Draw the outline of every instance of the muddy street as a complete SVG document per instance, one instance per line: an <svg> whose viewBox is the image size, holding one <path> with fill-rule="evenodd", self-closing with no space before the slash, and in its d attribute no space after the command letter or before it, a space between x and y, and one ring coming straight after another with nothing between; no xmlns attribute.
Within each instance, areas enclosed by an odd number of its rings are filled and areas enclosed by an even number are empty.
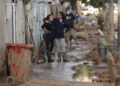
<svg viewBox="0 0 120 86"><path fill-rule="evenodd" d="M75 79L73 77L74 74L76 73L74 69L73 71L73 67L75 67L76 66L84 63L83 59L84 59L86 54L88 54L93 47L92 44L88 43L85 41L80 40L77 44L77 45L73 43L72 48L74 49L71 51L68 50L67 55L69 58L70 62L66 63L59 63L55 62L53 63L37 64L33 64L32 67L32 73L30 75L30 79L34 79L36 78L43 79L41 78L46 79L60 80L71 81L75 81Z"/></svg>
<svg viewBox="0 0 120 86"><path fill-rule="evenodd" d="M61 0L0 0L0 7L2 8L0 11L0 45L1 43L0 50L0 86L119 86L120 84L120 11L120 0Z"/></svg>

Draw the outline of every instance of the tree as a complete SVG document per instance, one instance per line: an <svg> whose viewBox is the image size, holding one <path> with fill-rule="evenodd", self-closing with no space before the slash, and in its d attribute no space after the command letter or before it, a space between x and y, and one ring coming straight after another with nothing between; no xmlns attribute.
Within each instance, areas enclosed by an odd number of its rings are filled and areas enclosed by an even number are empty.
<svg viewBox="0 0 120 86"><path fill-rule="evenodd" d="M25 4L25 5L29 3L31 1L29 0L23 0L23 4ZM13 2L17 2L17 0L10 0Z"/></svg>
<svg viewBox="0 0 120 86"><path fill-rule="evenodd" d="M90 0L90 5L91 5L98 8L103 6L103 3L107 2L107 0Z"/></svg>
<svg viewBox="0 0 120 86"><path fill-rule="evenodd" d="M90 0L90 2L87 2L87 0L83 0L81 1L87 5L88 5L88 4L98 8L101 7L106 6L104 4L108 1L110 0ZM116 3L117 3L117 0L112 0Z"/></svg>
<svg viewBox="0 0 120 86"><path fill-rule="evenodd" d="M29 0L23 0L24 5L25 4L27 4L31 1Z"/></svg>
<svg viewBox="0 0 120 86"><path fill-rule="evenodd" d="M75 10L76 8L76 4L77 0L65 0L63 1L70 2L73 9Z"/></svg>

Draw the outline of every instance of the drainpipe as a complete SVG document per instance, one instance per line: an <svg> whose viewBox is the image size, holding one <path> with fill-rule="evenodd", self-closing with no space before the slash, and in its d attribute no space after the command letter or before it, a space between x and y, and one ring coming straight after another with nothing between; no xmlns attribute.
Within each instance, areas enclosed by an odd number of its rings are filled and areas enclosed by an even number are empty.
<svg viewBox="0 0 120 86"><path fill-rule="evenodd" d="M13 43L16 43L16 19L15 10L16 12L15 7L15 3L12 3L12 16L13 22L12 20L13 24Z"/></svg>

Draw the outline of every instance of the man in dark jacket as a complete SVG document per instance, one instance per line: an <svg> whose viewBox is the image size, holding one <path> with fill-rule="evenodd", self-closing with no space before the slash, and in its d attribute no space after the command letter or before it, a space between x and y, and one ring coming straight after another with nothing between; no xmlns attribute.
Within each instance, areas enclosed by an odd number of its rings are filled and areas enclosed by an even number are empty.
<svg viewBox="0 0 120 86"><path fill-rule="evenodd" d="M65 49L66 46L65 41L64 32L67 32L63 29L66 28L67 28L67 31L69 29L69 25L67 23L65 19L64 13L63 12L59 12L57 20L56 18L53 23L55 27L54 34L55 32L55 39L56 47L58 55L58 62L61 62L61 54L63 58L64 63L65 62L69 61L68 60L66 56L66 47Z"/></svg>

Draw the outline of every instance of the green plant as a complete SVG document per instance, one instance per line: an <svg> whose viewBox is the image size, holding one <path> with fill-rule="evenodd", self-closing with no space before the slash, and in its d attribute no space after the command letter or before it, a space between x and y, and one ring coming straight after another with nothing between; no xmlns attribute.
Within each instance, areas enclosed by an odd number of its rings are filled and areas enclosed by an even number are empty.
<svg viewBox="0 0 120 86"><path fill-rule="evenodd" d="M29 3L27 2L30 2L30 0L23 0L23 2L25 5ZM11 0L12 2L17 3L17 0Z"/></svg>
<svg viewBox="0 0 120 86"><path fill-rule="evenodd" d="M25 4L27 4L31 1L29 0L23 0L24 5Z"/></svg>
<svg viewBox="0 0 120 86"><path fill-rule="evenodd" d="M76 6L77 8L76 4L77 0L65 0L66 2L70 2L73 9L76 10Z"/></svg>
<svg viewBox="0 0 120 86"><path fill-rule="evenodd" d="M85 15L88 16L92 15L93 14L89 13L87 14Z"/></svg>

